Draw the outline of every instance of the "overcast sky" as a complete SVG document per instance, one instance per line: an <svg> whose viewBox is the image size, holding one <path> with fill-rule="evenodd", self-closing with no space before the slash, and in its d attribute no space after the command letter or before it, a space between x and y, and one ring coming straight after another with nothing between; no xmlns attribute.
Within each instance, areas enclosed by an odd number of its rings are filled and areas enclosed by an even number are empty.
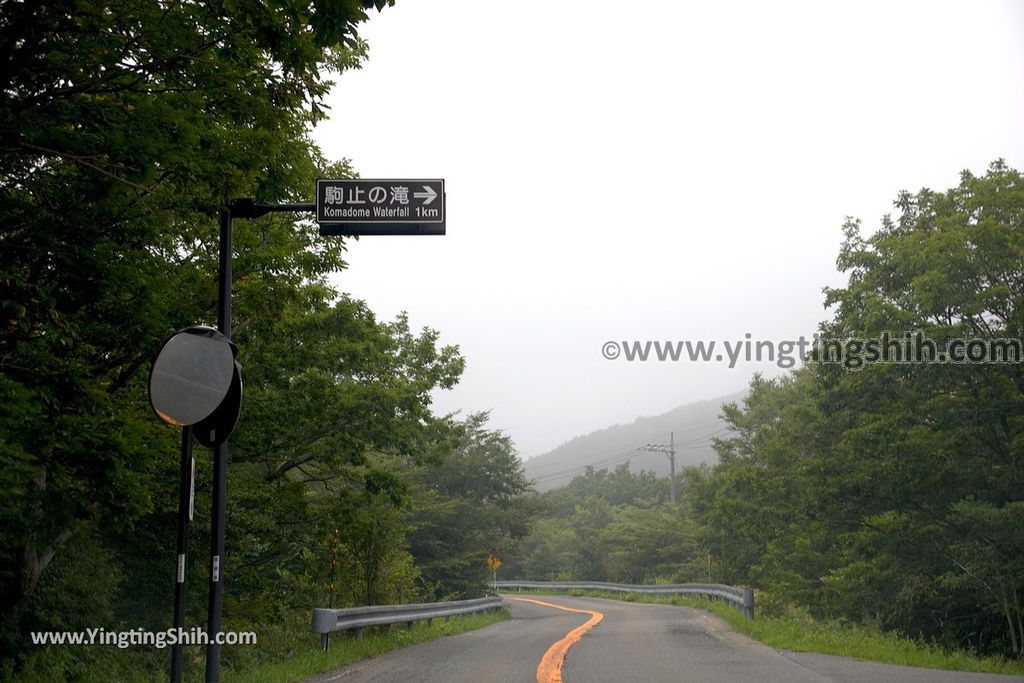
<svg viewBox="0 0 1024 683"><path fill-rule="evenodd" d="M509 431L524 457L540 454L579 434L744 388L754 372L781 374L773 363L634 363L602 357L605 341L642 340L782 340L811 335L827 314L820 289L845 282L835 268L844 215L854 215L873 231L900 189L951 188L964 168L980 173L999 156L1018 169L1024 162L1024 2L721 2L659 1L634 4L601 0L520 3L471 0L399 0L360 29L371 50L364 69L340 76L330 99L333 114L314 134L329 158L347 157L364 178L445 178L447 193L446 237L370 237L349 245L349 267L335 283L387 319L406 309L415 327L431 326L466 356L467 368L460 386L435 398L439 412L491 410L493 425Z"/></svg>

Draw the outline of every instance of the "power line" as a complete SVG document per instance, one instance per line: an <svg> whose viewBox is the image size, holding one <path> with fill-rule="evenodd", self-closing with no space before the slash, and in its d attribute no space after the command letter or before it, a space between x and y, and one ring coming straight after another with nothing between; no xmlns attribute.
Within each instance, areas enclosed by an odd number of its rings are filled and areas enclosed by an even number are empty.
<svg viewBox="0 0 1024 683"><path fill-rule="evenodd" d="M643 447L622 451L606 459L593 461L583 465L544 474L534 479L534 483L542 483L565 478L571 475L583 472L590 468L601 469L628 461L638 456L642 456L645 449ZM685 442L683 447L676 446L676 451L683 450L697 450L711 444L708 440L724 432L731 430L727 426L715 431Z"/></svg>
<svg viewBox="0 0 1024 683"><path fill-rule="evenodd" d="M670 431L650 436L641 441L635 442L636 449L629 444L597 452L588 452L558 464L566 465L610 453L615 453L610 456L610 461L626 453L632 453L636 450L641 450L642 446L666 435L670 435ZM690 440L681 442L677 446L677 450L697 450L709 444L707 440L723 432L730 431L730 427L722 427L715 431ZM591 460L578 467L574 467L554 473L546 473L537 479L540 480L552 477L563 472L582 471L588 467L613 463L600 460ZM625 447L629 451L622 451Z"/></svg>
<svg viewBox="0 0 1024 683"><path fill-rule="evenodd" d="M587 451L583 454L564 459L560 464L569 464L573 462L578 461L597 456L600 456L611 453L621 453L623 448L630 449L636 447L648 442L653 439L662 437L669 432L665 432L656 435L644 437L643 439L636 441L631 441L621 445L607 448L597 452Z"/></svg>

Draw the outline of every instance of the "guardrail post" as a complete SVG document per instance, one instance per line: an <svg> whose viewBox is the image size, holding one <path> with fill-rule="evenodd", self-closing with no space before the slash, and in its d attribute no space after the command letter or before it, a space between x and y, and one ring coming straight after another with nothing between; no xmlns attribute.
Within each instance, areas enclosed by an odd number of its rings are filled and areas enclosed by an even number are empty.
<svg viewBox="0 0 1024 683"><path fill-rule="evenodd" d="M357 641L362 641L363 639L363 628L356 628L355 631L355 636Z"/></svg>
<svg viewBox="0 0 1024 683"><path fill-rule="evenodd" d="M329 648L329 634L324 632L321 636L321 648L323 652L327 652Z"/></svg>
<svg viewBox="0 0 1024 683"><path fill-rule="evenodd" d="M753 590L745 587L743 595L743 610L748 619L753 620L754 618L754 609L755 605L754 598L754 594Z"/></svg>
<svg viewBox="0 0 1024 683"><path fill-rule="evenodd" d="M412 631L413 629L414 623L413 621L409 621L406 625L406 630L408 631Z"/></svg>

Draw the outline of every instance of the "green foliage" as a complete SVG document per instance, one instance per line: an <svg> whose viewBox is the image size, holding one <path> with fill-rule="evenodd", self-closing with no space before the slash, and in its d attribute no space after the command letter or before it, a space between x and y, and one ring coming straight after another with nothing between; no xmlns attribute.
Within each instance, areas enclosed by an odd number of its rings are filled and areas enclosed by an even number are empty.
<svg viewBox="0 0 1024 683"><path fill-rule="evenodd" d="M731 435L714 443L721 462L713 467L684 468L682 505L677 511L663 503L664 477L647 483L622 467L612 473L588 471L565 487L541 496L546 512L509 567L518 575L533 580L704 581L753 586L767 591L771 615L786 620L796 613L817 621L776 623L779 630L796 629L776 642L794 648L805 639L809 649L866 657L889 646L863 634L892 631L904 637L885 658L902 663L897 651L920 651L913 639L946 650L1019 657L1024 649L1020 595L1024 588L1024 365L875 364L853 371L816 356L802 368L774 380L755 377L742 404L722 407ZM898 218L884 217L881 229L864 239L855 220L849 220L837 265L849 274L848 286L825 291L835 316L820 327L825 339L877 338L883 333L922 332L941 346L956 338L1020 338L1024 321L1024 183L1019 173L996 161L982 178L965 172L958 187L945 192L902 193L897 200ZM843 649L834 643L864 636L868 645Z"/></svg>
<svg viewBox="0 0 1024 683"><path fill-rule="evenodd" d="M409 536L411 551L416 558L427 594L437 599L460 599L480 596L486 592L490 577L486 559L491 552L502 558L514 550L528 531L536 511L536 504L528 494L530 488L509 437L503 433L485 428L487 415L480 412L468 417L459 427L453 448L444 455L436 466L422 467L413 475L414 493L410 518L411 530Z"/></svg>
<svg viewBox="0 0 1024 683"><path fill-rule="evenodd" d="M417 622L411 631L399 626L389 632L385 629L369 630L361 641L346 635L333 635L328 653L319 651L319 637L307 635L300 639L291 634L288 651L278 651L266 657L262 663L240 668L224 677L225 682L244 681L256 683L286 683L306 680L310 677L364 659L372 658L391 650L451 635L456 635L494 624L509 618L508 610L504 607L496 612L472 614L449 620L437 619L430 626L423 622Z"/></svg>
<svg viewBox="0 0 1024 683"><path fill-rule="evenodd" d="M503 608L494 612L477 613L449 620L439 619L430 624L416 622L410 631L403 627L366 629L363 639L357 640L350 634L333 634L328 653L321 652L320 636L309 632L309 610L287 612L275 623L262 623L255 629L259 639L258 647L224 646L223 658L231 664L221 672L223 681L256 681L270 683L285 683L304 680L360 660L375 657L391 650L482 628L510 618L508 610ZM56 672L76 671L74 679L87 683L107 683L111 681L142 683L166 679L167 650L158 653L106 648L70 648L52 648L33 652L16 678L25 683L48 683L58 679ZM189 646L186 650L186 681L202 681L203 652L201 648ZM0 666L0 673L6 681L14 674Z"/></svg>
<svg viewBox="0 0 1024 683"><path fill-rule="evenodd" d="M628 583L644 583L653 582L661 577L670 577L699 575L700 548L698 542L698 530L693 521L666 505L654 509L622 508L601 534L600 543L607 553L606 566L607 575Z"/></svg>
<svg viewBox="0 0 1024 683"><path fill-rule="evenodd" d="M681 508L668 503L669 481L646 471L632 473L626 463L611 471L589 469L562 488L546 492L539 497L544 514L524 540L518 552L509 558L504 570L506 575L535 580L600 580L644 583L666 578L674 580L699 580L704 571L697 527Z"/></svg>
<svg viewBox="0 0 1024 683"><path fill-rule="evenodd" d="M738 436L716 444L722 463L711 469L685 471L690 505L721 568L721 580L756 585L811 609L816 616L872 623L948 647L1019 656L1022 646L1020 594L1024 589L1024 530L1021 526L1024 483L1024 376L1021 365L875 364L851 372L836 364L813 364L773 382L756 378L742 407L727 406L724 417ZM1021 338L1024 309L1024 188L1020 174L996 161L982 178L965 172L959 186L941 194L927 190L898 196L896 220L887 216L871 238L860 237L859 222L849 219L838 265L850 273L847 287L827 290L826 300L836 315L820 329L824 338L877 337L884 332L920 331L941 345L954 338Z"/></svg>
<svg viewBox="0 0 1024 683"><path fill-rule="evenodd" d="M0 14L0 52L5 62L0 109L0 434L0 666L31 677L91 679L101 670L141 676L164 669L152 653L28 647L30 630L167 628L174 580L179 434L155 419L147 403L147 370L163 342L179 328L214 321L218 252L217 207L231 197L252 196L265 202L307 201L319 176L353 177L348 162L327 163L308 135L323 112L332 74L359 67L367 53L356 27L388 0L286 0L272 4L127 2L15 3ZM460 541L504 549L525 532L531 510L522 502L526 487L507 436L485 429L482 416L464 424L432 414L431 393L454 386L465 364L456 347L441 345L436 330L411 331L406 315L380 322L364 303L341 296L328 283L328 275L345 267L343 240L321 238L315 225L279 213L234 223L232 328L246 385L242 417L230 446L225 628L276 633L315 605L410 601L427 594L478 593L486 578L480 566L446 567L425 554L422 563L409 550L436 542L412 518L429 516L415 498L437 481L430 503L450 512L433 518L435 528L462 525ZM203 624L212 463L206 449L197 448L196 514L191 535L188 624ZM254 653L226 647L225 666L244 668ZM482 513L487 522L475 528L472 515Z"/></svg>
<svg viewBox="0 0 1024 683"><path fill-rule="evenodd" d="M108 531L106 543L116 545L157 519L165 522L162 497L175 498L164 460L173 459L175 437L146 414L145 370L162 341L178 328L211 320L215 296L217 205L229 197L249 194L270 201L306 196L320 173L351 174L344 164L328 166L308 138L308 127L322 116L320 103L330 84L323 75L360 65L365 49L353 30L370 4L349 1L278 4L275 9L236 3L18 3L5 7L0 23L0 44L5 67L0 97L0 186L0 433L0 465L6 496L0 512L0 657L13 654L26 630L48 626L39 595L46 587L46 574L75 538ZM315 241L315 228L272 218L239 223L236 248L236 321L242 339L260 316L270 325L330 300L326 274L343 266L341 242ZM143 531L139 537L166 549L168 543Z"/></svg>

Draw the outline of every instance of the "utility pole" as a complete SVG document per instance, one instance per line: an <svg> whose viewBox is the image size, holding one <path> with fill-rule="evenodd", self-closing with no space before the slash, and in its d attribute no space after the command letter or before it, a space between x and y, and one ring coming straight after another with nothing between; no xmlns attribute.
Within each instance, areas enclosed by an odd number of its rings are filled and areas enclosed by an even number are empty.
<svg viewBox="0 0 1024 683"><path fill-rule="evenodd" d="M656 444L648 444L640 449L648 451L659 452L666 454L669 459L670 465L670 497L673 504L677 503L677 493L675 469L675 458L676 452L674 446L674 432L670 432L670 443L668 446Z"/></svg>

